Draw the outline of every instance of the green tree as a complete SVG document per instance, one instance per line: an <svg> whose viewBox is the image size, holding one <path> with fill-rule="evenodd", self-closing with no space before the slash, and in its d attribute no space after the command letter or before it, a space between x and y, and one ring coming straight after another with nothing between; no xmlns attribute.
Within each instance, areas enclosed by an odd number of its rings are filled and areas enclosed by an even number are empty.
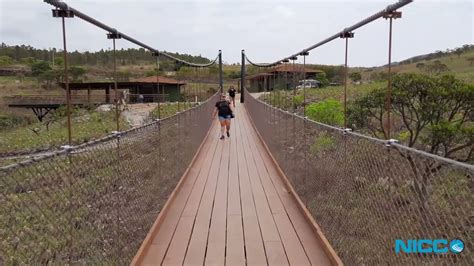
<svg viewBox="0 0 474 266"><path fill-rule="evenodd" d="M424 63L417 63L416 66L416 68L420 69L421 71L425 71L424 70L426 66Z"/></svg>
<svg viewBox="0 0 474 266"><path fill-rule="evenodd" d="M56 57L54 60L55 67L56 66L63 66L64 64L64 59L61 57Z"/></svg>
<svg viewBox="0 0 474 266"><path fill-rule="evenodd" d="M464 83L451 75L435 76L430 76L418 74L402 74L396 76L393 81L392 94L392 107L394 119L401 121L395 126L401 130L394 132L404 135L403 140L407 146L412 147L459 161L473 163L474 145L474 85ZM382 134L387 136L384 125L383 117L385 112L385 87L371 92L365 96L356 100L349 108L349 120L354 127L361 130L368 129L377 137ZM443 168L442 164L435 163L427 164L421 168L417 164L415 155L395 148L403 158L408 161L414 178L413 185L420 204L420 212L425 223L428 223L425 217L429 196L428 192L431 177Z"/></svg>
<svg viewBox="0 0 474 266"><path fill-rule="evenodd" d="M30 66L34 64L36 61L36 59L32 57L25 57L27 58L23 58L19 61L23 64L30 65Z"/></svg>
<svg viewBox="0 0 474 266"><path fill-rule="evenodd" d="M405 142L407 146L412 147L460 161L472 161L474 153L474 85L465 83L451 75L435 76L430 76L418 74L401 74L394 77L392 89L392 109L395 119L401 124L396 127L401 129L396 133L402 133L407 135ZM354 128L371 132L375 137L387 137L387 133L384 125L386 88L380 88L358 99L349 106L348 117Z"/></svg>
<svg viewBox="0 0 474 266"><path fill-rule="evenodd" d="M354 72L350 74L349 77L353 82L357 82L361 80L362 78L361 74L358 72Z"/></svg>
<svg viewBox="0 0 474 266"><path fill-rule="evenodd" d="M73 81L78 81L80 77L82 77L86 72L85 68L77 66L72 66L69 71L72 76Z"/></svg>
<svg viewBox="0 0 474 266"><path fill-rule="evenodd" d="M51 89L53 82L58 80L58 76L57 78L58 72L54 70L47 70L39 75L39 80L45 83L46 88Z"/></svg>
<svg viewBox="0 0 474 266"><path fill-rule="evenodd" d="M433 64L426 65L423 69L427 73L436 75L444 73L449 71L449 68L439 60L435 60L433 63Z"/></svg>
<svg viewBox="0 0 474 266"><path fill-rule="evenodd" d="M459 58L462 54L464 52L463 48L457 48L454 52L458 57Z"/></svg>
<svg viewBox="0 0 474 266"><path fill-rule="evenodd" d="M315 79L319 81L321 85L321 87L325 87L329 85L330 82L329 81L327 77L325 72L321 72L316 74Z"/></svg>
<svg viewBox="0 0 474 266"><path fill-rule="evenodd" d="M46 72L51 70L52 69L48 62L44 61L39 61L34 63L33 63L31 67L32 75L35 76L39 76Z"/></svg>
<svg viewBox="0 0 474 266"><path fill-rule="evenodd" d="M14 60L9 56L0 56L0 66L4 66L13 64Z"/></svg>
<svg viewBox="0 0 474 266"><path fill-rule="evenodd" d="M324 101L316 103L309 104L306 108L306 113L309 118L316 121L327 124L335 126L342 126L344 121L343 108L340 102L331 98Z"/></svg>

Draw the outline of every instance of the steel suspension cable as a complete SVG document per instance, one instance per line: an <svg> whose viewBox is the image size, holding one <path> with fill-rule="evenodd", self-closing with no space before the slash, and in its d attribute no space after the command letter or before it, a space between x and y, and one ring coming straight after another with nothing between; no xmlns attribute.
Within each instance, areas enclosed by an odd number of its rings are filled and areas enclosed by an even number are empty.
<svg viewBox="0 0 474 266"><path fill-rule="evenodd" d="M279 64L285 60L292 60L291 58L299 56L303 53L308 52L314 49L332 41L347 33L352 32L357 29L362 27L376 20L385 16L410 3L414 0L400 0L393 4L389 5L384 9L366 18L351 26L347 27L341 31L336 33L333 35L317 43L294 54L286 57L282 59L276 61L272 63L255 63L246 56L246 59L248 63L257 67L262 67L275 66Z"/></svg>
<svg viewBox="0 0 474 266"><path fill-rule="evenodd" d="M118 30L107 25L67 5L65 2L57 0L44 0L44 2L54 6L59 9L71 12L76 16L98 27L103 29L108 32L116 34L122 38L127 40L154 53L160 54L159 55L191 67L207 67L212 65L216 63L219 58L219 55L213 60L208 63L204 64L198 64L186 61L178 58L167 53L163 51L160 51L146 44L123 33L118 31Z"/></svg>

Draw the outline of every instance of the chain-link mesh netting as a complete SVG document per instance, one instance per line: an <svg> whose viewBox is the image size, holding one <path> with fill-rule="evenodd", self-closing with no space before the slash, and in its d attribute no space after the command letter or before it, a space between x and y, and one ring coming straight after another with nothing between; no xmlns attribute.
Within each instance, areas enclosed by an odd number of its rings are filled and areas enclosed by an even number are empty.
<svg viewBox="0 0 474 266"><path fill-rule="evenodd" d="M0 264L128 264L134 256L171 192L187 168L209 128L211 123L209 116L216 100L217 94L203 104L165 119L78 146L69 147L39 158L0 168Z"/></svg>
<svg viewBox="0 0 474 266"><path fill-rule="evenodd" d="M473 231L473 183L474 167L415 150L395 143L390 143L314 122L268 105L248 94L245 104L255 125L299 196L320 226L333 247L344 262L349 265L381 265L394 264L413 265L436 264L449 265L454 264L473 265L473 256L469 245L472 241ZM467 245L463 253L432 254L395 254L395 239L407 240L412 239L460 239Z"/></svg>

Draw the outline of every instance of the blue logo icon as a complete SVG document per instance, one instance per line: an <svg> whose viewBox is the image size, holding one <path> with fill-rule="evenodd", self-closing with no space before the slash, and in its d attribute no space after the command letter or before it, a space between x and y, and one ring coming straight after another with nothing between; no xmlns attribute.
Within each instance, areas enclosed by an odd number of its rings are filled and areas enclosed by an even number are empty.
<svg viewBox="0 0 474 266"><path fill-rule="evenodd" d="M464 249L465 247L463 241L459 239L455 239L451 241L449 245L451 252L456 253L456 254L461 253Z"/></svg>
<svg viewBox="0 0 474 266"><path fill-rule="evenodd" d="M459 254L465 249L464 242L459 239L454 239L450 241L446 239L409 239L405 241L401 239L395 239L395 253L399 254L400 253L410 254L411 253L426 253L445 254L450 252L455 254Z"/></svg>

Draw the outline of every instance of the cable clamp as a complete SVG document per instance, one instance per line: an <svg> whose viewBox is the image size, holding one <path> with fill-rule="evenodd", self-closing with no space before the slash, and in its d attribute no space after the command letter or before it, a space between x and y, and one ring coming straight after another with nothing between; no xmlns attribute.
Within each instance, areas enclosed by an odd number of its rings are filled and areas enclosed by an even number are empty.
<svg viewBox="0 0 474 266"><path fill-rule="evenodd" d="M399 141L395 139L390 139L386 141L385 145L386 147L390 147L394 144L400 143L399 142Z"/></svg>

